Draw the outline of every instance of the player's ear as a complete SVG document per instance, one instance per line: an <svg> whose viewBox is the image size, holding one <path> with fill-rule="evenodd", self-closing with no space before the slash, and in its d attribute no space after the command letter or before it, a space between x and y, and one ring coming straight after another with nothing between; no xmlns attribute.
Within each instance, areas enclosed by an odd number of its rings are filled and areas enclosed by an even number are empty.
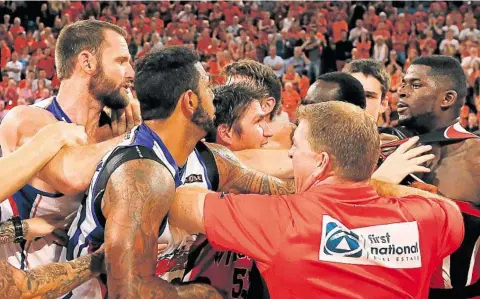
<svg viewBox="0 0 480 299"><path fill-rule="evenodd" d="M182 94L180 99L178 105L180 105L182 110L187 118L191 119L194 113L198 106L199 102L198 96L191 90L188 90Z"/></svg>
<svg viewBox="0 0 480 299"><path fill-rule="evenodd" d="M381 100L381 104L380 108L379 113L383 113L387 110L388 106L388 101L387 97L386 97Z"/></svg>
<svg viewBox="0 0 480 299"><path fill-rule="evenodd" d="M233 135L233 129L228 127L226 124L220 124L217 129L216 142L223 145L228 146L232 144L233 140L232 141Z"/></svg>
<svg viewBox="0 0 480 299"><path fill-rule="evenodd" d="M441 103L441 107L443 108L447 108L455 104L458 99L458 96L456 91L452 90L449 90L445 92Z"/></svg>
<svg viewBox="0 0 480 299"><path fill-rule="evenodd" d="M84 50L78 56L78 63L80 67L86 74L93 75L97 71L98 63L99 63L94 55L88 51Z"/></svg>
<svg viewBox="0 0 480 299"><path fill-rule="evenodd" d="M268 98L262 101L261 107L265 114L270 114L273 110L276 102L275 98L271 97Z"/></svg>

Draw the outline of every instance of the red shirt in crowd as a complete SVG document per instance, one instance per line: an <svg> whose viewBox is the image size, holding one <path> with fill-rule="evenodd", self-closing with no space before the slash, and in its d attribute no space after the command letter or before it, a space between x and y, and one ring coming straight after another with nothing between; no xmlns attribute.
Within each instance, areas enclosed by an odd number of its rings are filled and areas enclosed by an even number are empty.
<svg viewBox="0 0 480 299"><path fill-rule="evenodd" d="M451 202L412 196L402 198L380 197L371 185L364 183L337 185L322 181L301 194L281 196L259 195L227 195L223 197L218 193L208 194L205 200L203 220L207 237L211 245L218 250L229 250L250 256L255 261L267 285L271 298L311 298L314 293L316 297L329 298L427 298L431 276L442 260L460 246L464 233L462 215L456 206Z"/></svg>
<svg viewBox="0 0 480 299"><path fill-rule="evenodd" d="M5 45L5 46L0 49L0 68L3 69L4 69L7 63L10 59L11 55L11 52L9 47Z"/></svg>
<svg viewBox="0 0 480 299"><path fill-rule="evenodd" d="M52 78L55 73L55 63L54 58L53 58L50 56L42 56L44 57L38 59L36 67L38 68L36 69L44 69L46 72L46 77L50 79L51 78Z"/></svg>

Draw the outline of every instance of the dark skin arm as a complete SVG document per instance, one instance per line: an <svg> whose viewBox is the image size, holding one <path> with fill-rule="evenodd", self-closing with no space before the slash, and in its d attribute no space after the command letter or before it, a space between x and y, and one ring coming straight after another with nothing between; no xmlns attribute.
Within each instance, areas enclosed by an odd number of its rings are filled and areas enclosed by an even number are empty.
<svg viewBox="0 0 480 299"><path fill-rule="evenodd" d="M222 191L232 193L245 193L268 194L276 195L285 194L293 194L295 191L295 185L294 180L283 180L270 176L249 168L242 164L238 158L229 150L223 146L209 143L207 145L214 155L219 174L219 191Z"/></svg>
<svg viewBox="0 0 480 299"><path fill-rule="evenodd" d="M0 261L0 293L3 299L20 299L35 298L57 298L69 292L85 282L101 273L104 254L100 251L93 254L81 257L70 262L58 263L53 263L37 267L29 272L22 271L12 266L6 261Z"/></svg>
<svg viewBox="0 0 480 299"><path fill-rule="evenodd" d="M102 211L106 218L105 233L105 246L109 296L115 298L221 298L215 289L209 285L194 284L183 286L175 286L155 276L155 269L157 253L157 241L159 228L162 220L167 214L175 194L175 186L172 176L164 166L154 161L142 159L129 161L115 170L108 183L102 204Z"/></svg>

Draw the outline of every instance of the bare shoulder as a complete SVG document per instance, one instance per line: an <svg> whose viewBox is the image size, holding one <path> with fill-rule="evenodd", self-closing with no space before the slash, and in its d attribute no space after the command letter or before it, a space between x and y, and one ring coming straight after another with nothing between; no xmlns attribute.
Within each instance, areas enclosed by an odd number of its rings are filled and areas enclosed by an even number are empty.
<svg viewBox="0 0 480 299"><path fill-rule="evenodd" d="M142 202L150 200L155 201L158 199L170 199L166 201L168 202L174 197L175 185L173 177L169 170L163 165L155 161L148 159L135 159L124 163L113 172L108 182L104 198L102 201L102 210L104 215L108 215L112 208L121 206L126 207L135 202L133 198Z"/></svg>
<svg viewBox="0 0 480 299"><path fill-rule="evenodd" d="M469 139L464 142L465 152L465 162L469 165L468 169L476 176L480 176L480 138L477 138L473 139Z"/></svg>
<svg viewBox="0 0 480 299"><path fill-rule="evenodd" d="M57 121L53 115L49 111L37 107L29 106L18 106L10 110L4 118L0 127L0 132L7 130L17 129L19 134L25 136L32 136L41 128L49 124L53 123Z"/></svg>

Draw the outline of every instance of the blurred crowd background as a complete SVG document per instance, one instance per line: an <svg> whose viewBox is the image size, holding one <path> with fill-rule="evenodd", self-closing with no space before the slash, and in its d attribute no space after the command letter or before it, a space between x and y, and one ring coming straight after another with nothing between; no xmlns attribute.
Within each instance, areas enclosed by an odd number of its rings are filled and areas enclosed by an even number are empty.
<svg viewBox="0 0 480 299"><path fill-rule="evenodd" d="M402 77L412 60L421 55L442 54L455 57L460 60L467 76L470 90L466 105L462 109L460 123L469 130L477 132L480 115L480 63L479 50L480 32L477 21L480 15L480 5L474 2L376 1L368 2L346 1L339 2L249 1L183 1L179 2L167 1L150 2L130 1L0 1L0 47L1 51L0 64L2 79L0 86L0 120L13 106L29 104L55 94L60 84L55 71L55 45L57 36L63 27L78 20L92 18L117 24L126 30L132 62L153 50L171 45L184 45L194 48L201 54L202 60L214 83L224 83L223 68L230 62L245 58L256 60L272 67L283 83L282 106L296 107L305 95L310 85L320 74L340 70L348 61L364 58L372 58L384 63L391 75L392 83L388 94L389 108L379 120L379 126L394 126L398 118L396 104Z"/></svg>

